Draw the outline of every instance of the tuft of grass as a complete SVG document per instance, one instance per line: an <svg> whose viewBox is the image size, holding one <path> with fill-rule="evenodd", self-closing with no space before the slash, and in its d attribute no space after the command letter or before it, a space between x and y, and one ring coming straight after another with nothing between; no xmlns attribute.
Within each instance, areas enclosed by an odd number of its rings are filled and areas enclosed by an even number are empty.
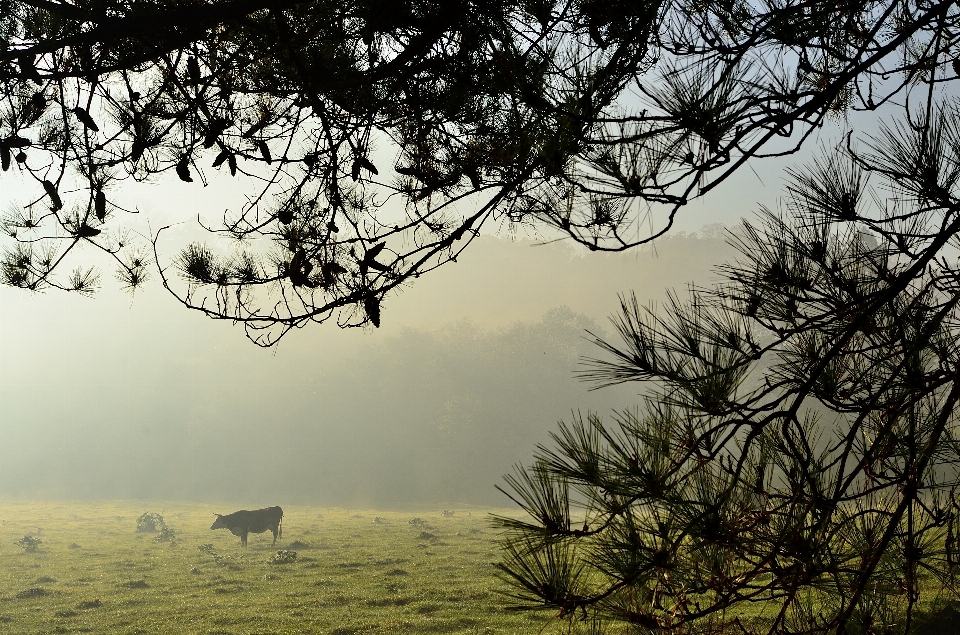
<svg viewBox="0 0 960 635"><path fill-rule="evenodd" d="M39 538L29 535L25 535L14 542L14 544L22 548L26 552L36 552L41 544L43 544L43 540Z"/></svg>
<svg viewBox="0 0 960 635"><path fill-rule="evenodd" d="M290 550L279 550L267 561L271 564L286 564L295 562L297 558L297 552Z"/></svg>
<svg viewBox="0 0 960 635"><path fill-rule="evenodd" d="M145 580L139 579L141 580L135 580L123 583L121 586L128 589L143 589L150 588L150 586Z"/></svg>
<svg viewBox="0 0 960 635"><path fill-rule="evenodd" d="M41 587L32 587L19 592L14 597L17 599L24 599L48 596L50 592Z"/></svg>

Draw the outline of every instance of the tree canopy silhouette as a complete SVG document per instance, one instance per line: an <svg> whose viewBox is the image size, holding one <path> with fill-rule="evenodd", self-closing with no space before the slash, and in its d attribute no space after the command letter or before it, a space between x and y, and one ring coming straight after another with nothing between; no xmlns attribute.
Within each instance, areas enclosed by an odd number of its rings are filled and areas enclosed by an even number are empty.
<svg viewBox="0 0 960 635"><path fill-rule="evenodd" d="M217 318L242 322L253 341L268 346L293 327L334 319L342 325L380 324L382 302L391 290L456 258L485 223L525 224L549 236L565 236L595 250L625 250L668 232L677 213L690 201L707 194L751 160L792 153L827 119L852 110L869 111L908 100L912 89L952 81L957 65L957 10L953 2L793 0L733 1L583 0L572 1L368 0L0 0L0 168L23 174L35 195L2 219L8 243L2 262L3 282L28 289L56 288L87 293L98 285L97 259L113 259L122 284L136 289L156 265L163 284L187 306ZM126 184L175 173L180 193L203 186L214 170L237 179L247 202L225 213L207 242L169 247L160 227L140 243L124 232Z"/></svg>
<svg viewBox="0 0 960 635"><path fill-rule="evenodd" d="M960 509L957 493L960 462L960 269L956 266L960 238L960 103L922 110L907 124L889 125L861 146L852 145L792 173L785 206L732 234L740 259L720 269L725 281L715 288L692 291L687 302L677 298L661 312L641 309L635 299L625 298L616 325L623 342L598 341L606 354L588 363L583 377L602 385L641 380L649 385L645 409L622 413L611 423L591 415L562 426L551 445L541 447L534 465L508 478L507 493L530 514L524 519L503 518L508 530L501 568L522 606L552 609L570 621L585 619L599 632L614 622L644 632L678 628L687 633L907 633L921 603L956 595Z"/></svg>

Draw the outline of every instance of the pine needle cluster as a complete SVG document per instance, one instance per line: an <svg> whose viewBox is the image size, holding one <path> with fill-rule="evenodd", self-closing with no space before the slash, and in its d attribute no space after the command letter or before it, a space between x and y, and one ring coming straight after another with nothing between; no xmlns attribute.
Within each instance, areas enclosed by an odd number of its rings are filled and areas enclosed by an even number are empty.
<svg viewBox="0 0 960 635"><path fill-rule="evenodd" d="M605 421L594 415L573 418L539 449L535 464L508 477L504 491L528 513L522 518L499 518L505 529L501 569L518 607L546 609L589 630L621 632L752 633L907 633L924 603L956 595L960 502L957 498L960 383L960 268L960 197L955 174L960 158L959 104L933 105L909 126L888 125L859 149L851 143L793 175L782 211L766 211L729 235L740 256L720 269L724 282L673 300L659 312L625 297L615 324L621 341L597 341L605 354L586 362L583 377L599 386L639 380L646 388L643 407Z"/></svg>

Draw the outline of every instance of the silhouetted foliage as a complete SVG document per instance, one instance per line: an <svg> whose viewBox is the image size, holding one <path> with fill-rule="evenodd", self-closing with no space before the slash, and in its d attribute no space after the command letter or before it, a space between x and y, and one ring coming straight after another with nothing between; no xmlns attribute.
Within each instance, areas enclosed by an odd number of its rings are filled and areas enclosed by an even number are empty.
<svg viewBox="0 0 960 635"><path fill-rule="evenodd" d="M0 168L18 171L34 186L34 200L11 209L2 224L10 243L2 263L3 282L28 289L58 288L90 294L99 283L90 248L115 261L122 286L137 288L165 245L163 228L153 227L150 251L123 229L125 182L145 182L166 171L177 175L176 196L189 196L216 170L237 180L248 201L210 228L212 243L175 247L170 264L157 263L162 283L186 305L214 317L242 322L253 341L268 346L291 328L334 318L343 327L380 322L384 296L400 285L457 257L485 223L508 223L571 238L595 250L623 250L668 232L679 209L715 188L750 159L792 153L829 117L852 110L872 110L905 98L911 86L954 79L958 12L952 2L792 0L781 2L535 1L399 0L130 0L1 0L0 5Z"/></svg>
<svg viewBox="0 0 960 635"><path fill-rule="evenodd" d="M551 608L568 621L586 619L596 631L618 622L640 632L679 628L684 632L793 633L904 633L920 601L942 592L954 593L958 558L958 401L960 397L960 271L956 265L960 216L960 104L936 107L932 95L910 124L887 126L860 147L845 148L793 173L782 213L769 211L731 236L740 258L720 270L725 281L715 288L694 290L685 302L676 298L661 312L642 309L634 298L625 298L615 324L623 342L597 341L607 354L588 363L583 377L601 386L641 380L649 387L644 407L606 421L591 415L561 426L551 446L540 447L533 466L507 478L507 493L530 514L526 520L502 519L508 529L501 568L522 606Z"/></svg>

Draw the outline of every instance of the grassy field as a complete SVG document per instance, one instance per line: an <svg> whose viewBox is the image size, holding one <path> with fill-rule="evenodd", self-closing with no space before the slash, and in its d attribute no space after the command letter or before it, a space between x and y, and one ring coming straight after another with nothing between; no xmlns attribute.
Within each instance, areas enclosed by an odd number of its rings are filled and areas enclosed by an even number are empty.
<svg viewBox="0 0 960 635"><path fill-rule="evenodd" d="M271 532L250 535L248 548L241 550L238 539L226 530L210 531L214 512L227 513L235 510L185 503L142 503L125 501L89 503L0 503L0 633L189 634L234 635L310 633L336 635L367 633L468 633L472 635L554 632L562 627L547 616L506 611L507 600L496 592L504 586L495 576L496 535L486 511L458 509L451 517L437 511L406 513L300 507L284 507L283 539L273 548ZM158 542L156 533L137 532L137 518L145 512L159 512L175 535L174 542ZM42 541L33 552L17 545L26 535ZM283 562L275 562L279 548L297 553Z"/></svg>

